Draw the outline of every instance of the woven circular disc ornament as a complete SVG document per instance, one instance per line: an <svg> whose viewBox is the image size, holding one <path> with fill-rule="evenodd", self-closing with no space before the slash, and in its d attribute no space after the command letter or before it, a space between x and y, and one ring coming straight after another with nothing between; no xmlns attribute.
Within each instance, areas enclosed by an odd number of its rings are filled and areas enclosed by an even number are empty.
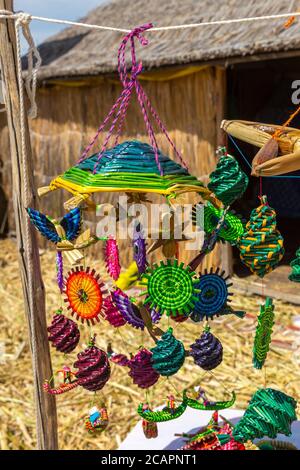
<svg viewBox="0 0 300 470"><path fill-rule="evenodd" d="M232 294L227 289L233 284L227 284L227 278L223 277L225 272L219 273L219 267L214 273L212 267L210 272L205 271L205 273L200 275L199 279L195 285L198 290L197 297L197 301L194 308L192 316L195 317L194 313L198 317L198 321L202 321L204 318L209 319L213 319L214 315L218 315L222 314L222 310L226 307L227 302L230 302L229 298Z"/></svg>
<svg viewBox="0 0 300 470"><path fill-rule="evenodd" d="M249 181L247 175L243 172L235 158L227 153L225 147L218 150L221 154L215 170L210 175L210 180L208 187L225 206L231 205L234 201L242 196L246 189Z"/></svg>
<svg viewBox="0 0 300 470"><path fill-rule="evenodd" d="M249 222L246 225L246 230L239 242L240 257L242 262L255 274L262 278L276 267L284 255L283 238L280 233L276 228L276 212L268 205L266 196L261 196L261 205L252 211Z"/></svg>
<svg viewBox="0 0 300 470"><path fill-rule="evenodd" d="M102 282L100 282L100 277L94 270L90 270L90 268L76 267L69 272L65 282L65 288L64 292L66 296L65 300L68 304L68 309L71 310L71 314L76 316L77 320L81 319L81 321L94 324L95 320L99 321L99 315L101 311L103 303L103 295L107 293Z"/></svg>
<svg viewBox="0 0 300 470"><path fill-rule="evenodd" d="M184 263L179 263L176 259L173 261L167 260L165 264L162 260L159 265L153 263L153 267L148 267L144 276L147 279L140 284L147 286L147 297L144 303L150 305L150 308L154 308L161 313L166 312L167 315L175 315L180 314L184 315L188 314L193 310L197 297L198 290L194 285L199 281L194 277L195 273L191 271L189 267L184 267Z"/></svg>

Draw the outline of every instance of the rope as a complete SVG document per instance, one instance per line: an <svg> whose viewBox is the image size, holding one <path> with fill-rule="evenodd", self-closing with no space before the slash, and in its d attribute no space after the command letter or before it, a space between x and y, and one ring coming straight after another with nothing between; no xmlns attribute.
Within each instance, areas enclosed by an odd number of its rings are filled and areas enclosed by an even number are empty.
<svg viewBox="0 0 300 470"><path fill-rule="evenodd" d="M216 25L224 25L241 23L272 20L295 18L300 16L300 11L270 15L243 18L220 20L201 22L199 23L185 24L157 27L152 28L150 32L155 32L186 29ZM119 28L108 26L99 25L52 18L33 15L30 15L31 19L36 21L81 27L91 29L124 33L130 33L130 29ZM5 10L0 10L0 18L8 19L16 19L20 13L12 13Z"/></svg>

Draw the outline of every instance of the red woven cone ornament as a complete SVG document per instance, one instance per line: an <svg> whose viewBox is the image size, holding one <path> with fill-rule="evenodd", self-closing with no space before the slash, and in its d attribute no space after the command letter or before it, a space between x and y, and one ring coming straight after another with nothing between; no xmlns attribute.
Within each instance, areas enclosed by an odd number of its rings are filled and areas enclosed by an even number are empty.
<svg viewBox="0 0 300 470"><path fill-rule="evenodd" d="M103 301L104 310L105 318L112 326L117 328L118 327L125 325L127 322L113 302L111 296L107 296Z"/></svg>
<svg viewBox="0 0 300 470"><path fill-rule="evenodd" d="M51 325L46 329L49 333L48 339L56 349L58 351L66 354L72 352L76 347L80 339L80 332L77 325L73 320L69 319L62 314L62 309L60 309L54 314Z"/></svg>
<svg viewBox="0 0 300 470"><path fill-rule="evenodd" d="M79 370L75 374L78 380L78 385L90 391L97 391L102 389L110 377L110 368L108 356L104 351L95 346L95 336L90 342L88 347L82 352L78 354L77 359L73 366Z"/></svg>
<svg viewBox="0 0 300 470"><path fill-rule="evenodd" d="M107 292L104 285L100 280L100 276L96 273L94 269L90 270L90 268L77 267L69 272L65 284L65 290L64 292L66 296L65 300L68 304L68 309L71 310L71 314L76 316L77 319L81 319L82 323L85 321L89 324L93 324L97 321L99 321L99 317L103 304L103 297Z"/></svg>

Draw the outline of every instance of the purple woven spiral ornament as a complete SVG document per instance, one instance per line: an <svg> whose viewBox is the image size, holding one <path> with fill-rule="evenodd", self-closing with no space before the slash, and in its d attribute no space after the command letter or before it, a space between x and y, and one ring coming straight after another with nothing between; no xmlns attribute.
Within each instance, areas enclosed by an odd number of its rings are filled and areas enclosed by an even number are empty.
<svg viewBox="0 0 300 470"><path fill-rule="evenodd" d="M210 331L210 327L206 326L200 338L195 341L190 347L190 354L193 358L195 363L196 364L203 369L208 371L213 369L217 367L222 362L223 354L223 348L221 343Z"/></svg>
<svg viewBox="0 0 300 470"><path fill-rule="evenodd" d="M80 332L76 323L62 314L62 309L60 309L54 314L51 325L46 329L49 333L48 339L56 349L58 351L66 354L71 352L75 349L79 342L80 338Z"/></svg>
<svg viewBox="0 0 300 470"><path fill-rule="evenodd" d="M57 283L59 288L61 292L62 293L64 289L64 285L63 266L63 256L61 251L57 251L56 256L56 260L57 278Z"/></svg>
<svg viewBox="0 0 300 470"><path fill-rule="evenodd" d="M134 235L133 242L133 251L134 253L133 258L137 265L139 273L141 274L145 272L147 266L146 249L146 242L144 238L142 236L140 232L139 232Z"/></svg>
<svg viewBox="0 0 300 470"><path fill-rule="evenodd" d="M140 313L138 307L131 302L129 298L124 292L119 289L115 290L117 291L112 292L112 298L115 305L124 318L127 322L129 324L135 328L139 329L144 330L145 325Z"/></svg>
<svg viewBox="0 0 300 470"><path fill-rule="evenodd" d="M143 389L149 388L155 384L159 380L159 375L156 370L152 366L152 354L149 350L142 348L129 362L127 365L130 367L129 376L133 379L133 383L139 387Z"/></svg>
<svg viewBox="0 0 300 470"><path fill-rule="evenodd" d="M78 385L79 385L88 390L94 392L102 389L110 377L111 370L107 353L95 346L95 336L93 337L86 349L78 354L77 359L73 366L79 370L75 374L78 380Z"/></svg>

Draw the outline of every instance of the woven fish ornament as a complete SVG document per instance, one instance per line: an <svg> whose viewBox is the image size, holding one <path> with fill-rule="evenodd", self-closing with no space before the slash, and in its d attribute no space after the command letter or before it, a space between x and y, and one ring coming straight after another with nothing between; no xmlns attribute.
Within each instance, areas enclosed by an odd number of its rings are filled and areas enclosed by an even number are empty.
<svg viewBox="0 0 300 470"><path fill-rule="evenodd" d="M267 296L265 304L260 306L260 313L258 317L258 321L255 335L253 351L253 364L255 369L261 369L264 364L269 350L269 346L271 341L272 328L274 323L274 306L271 299Z"/></svg>
<svg viewBox="0 0 300 470"><path fill-rule="evenodd" d="M217 367L222 362L223 354L223 348L221 343L210 331L209 325L205 326L202 334L199 339L195 340L197 341L191 345L190 354L193 358L195 363L200 367L205 370L211 370Z"/></svg>
<svg viewBox="0 0 300 470"><path fill-rule="evenodd" d="M289 276L289 280L295 282L300 282L300 247L296 252L296 257L295 259L291 261L290 265L292 269L292 271L290 275Z"/></svg>
<svg viewBox="0 0 300 470"><path fill-rule="evenodd" d="M219 200L223 202L224 206L229 206L237 199L241 197L246 190L249 180L247 176L242 170L234 157L228 154L225 147L218 149L218 151L221 156L214 171L210 175L210 180L208 187L215 195Z"/></svg>
<svg viewBox="0 0 300 470"><path fill-rule="evenodd" d="M240 257L242 262L255 274L262 278L276 267L284 255L283 238L280 233L276 228L276 212L268 205L266 196L261 196L261 205L252 211L249 222L246 225L246 230L241 238L238 246L240 251Z"/></svg>
<svg viewBox="0 0 300 470"><path fill-rule="evenodd" d="M295 410L298 403L293 398L280 391L270 388L258 389L253 396L243 416L239 422L234 428L232 435L235 440L243 442L266 436L274 439L278 433L287 435L291 435L291 423L297 419Z"/></svg>
<svg viewBox="0 0 300 470"><path fill-rule="evenodd" d="M152 363L153 367L160 375L165 376L170 376L176 374L183 364L185 359L185 351L183 343L177 340L173 335L173 329L169 328L161 337L157 342L155 347L151 349L152 355Z"/></svg>

